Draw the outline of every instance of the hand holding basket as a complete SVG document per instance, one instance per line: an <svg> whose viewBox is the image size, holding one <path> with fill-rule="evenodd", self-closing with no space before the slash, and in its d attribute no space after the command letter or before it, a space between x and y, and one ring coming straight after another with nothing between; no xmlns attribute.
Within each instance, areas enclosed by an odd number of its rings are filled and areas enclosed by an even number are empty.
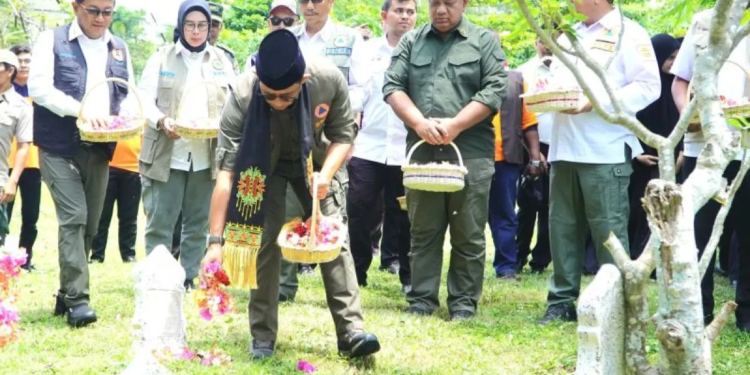
<svg viewBox="0 0 750 375"><path fill-rule="evenodd" d="M132 86L129 82L119 78L111 77L95 84L84 96L79 111L77 123L80 135L82 141L101 143L102 142L116 142L138 137L142 131L146 123L143 113L142 103L136 88ZM93 127L91 122L84 114L84 108L87 101L94 89L101 85L110 82L116 82L128 86L129 90L129 95L134 95L138 103L139 113L138 117L114 116L109 116L107 128L97 128Z"/></svg>
<svg viewBox="0 0 750 375"><path fill-rule="evenodd" d="M220 117L203 119L192 119L186 118L181 114L184 107L185 100L190 92L197 87L201 86L210 85L216 86L220 92L223 88L213 81L203 80L189 87L183 91L183 95L178 106L177 113L177 118L175 121L175 131L180 137L188 139L213 139L218 137L219 129ZM208 103L209 106L214 103Z"/></svg>

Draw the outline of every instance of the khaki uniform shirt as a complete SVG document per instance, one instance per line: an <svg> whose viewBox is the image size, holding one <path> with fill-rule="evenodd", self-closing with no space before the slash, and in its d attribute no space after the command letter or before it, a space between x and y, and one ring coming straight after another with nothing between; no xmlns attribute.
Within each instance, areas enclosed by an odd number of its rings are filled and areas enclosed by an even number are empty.
<svg viewBox="0 0 750 375"><path fill-rule="evenodd" d="M8 157L10 154L12 141L15 137L19 143L29 143L33 141L33 109L31 104L11 87L10 90L0 94L0 186L5 185L9 178L9 170Z"/></svg>
<svg viewBox="0 0 750 375"><path fill-rule="evenodd" d="M311 115L311 126L313 130L313 141L312 146L313 162L317 168L322 167L330 143L352 144L357 133L357 127L350 107L347 82L337 67L330 62L322 59L311 59L307 61L306 72L310 76L305 85L308 89ZM253 89L257 76L252 72L246 72L238 77L236 84L231 89L231 96L224 108L221 121L217 155L218 166L224 170L233 170L241 141L249 106L253 95ZM272 112L271 120L271 174L281 158L285 135L283 121L297 121L294 115L288 115L286 110L283 117Z"/></svg>
<svg viewBox="0 0 750 375"><path fill-rule="evenodd" d="M391 65L385 74L385 81L383 89L384 98L397 91L405 92L426 118L453 118L467 105L473 101L481 103L492 109L493 113L471 128L464 131L456 138L455 142L465 159L494 158L494 131L491 121L505 98L507 89L507 75L503 66L506 57L500 46L499 42L490 32L471 23L465 17L454 31L444 40L434 31L431 24L424 25L404 35L393 53ZM412 129L408 128L407 147L411 147L420 139Z"/></svg>

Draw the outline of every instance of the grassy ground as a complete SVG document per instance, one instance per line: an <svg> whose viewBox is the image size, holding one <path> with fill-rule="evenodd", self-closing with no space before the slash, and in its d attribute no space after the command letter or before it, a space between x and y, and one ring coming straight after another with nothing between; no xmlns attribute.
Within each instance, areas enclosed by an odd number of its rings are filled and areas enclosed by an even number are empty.
<svg viewBox="0 0 750 375"><path fill-rule="evenodd" d="M521 283L510 284L494 279L489 260L493 253L489 250L483 295L478 316L470 321L458 323L446 322L447 312L443 306L435 316L426 318L408 316L403 311L406 306L397 278L377 270L377 264L373 265L371 286L362 291L366 328L378 336L383 347L374 360L350 362L337 356L333 325L326 306L321 277L301 277L301 287L295 302L282 304L280 311L280 328L276 358L262 363L253 363L248 356L250 337L244 308L248 299L246 291L233 290L241 311L231 324L226 334L200 319L191 301L186 304L189 344L194 349L210 349L215 344L228 352L235 361L225 368L206 368L196 364L176 363L168 365L173 374L290 374L296 372L296 361L303 359L315 365L322 374L571 374L576 368L576 325L569 323L541 327L535 323L544 312L547 274L540 276L525 275ZM53 294L58 286L56 244L56 223L53 206L45 190L34 261L39 271L22 276L20 306L23 332L21 340L0 351L0 374L119 374L132 359L130 325L134 310L132 283L132 265L121 264L116 246L116 225L111 226L107 263L91 265L92 304L101 320L90 328L70 330L62 319L52 317ZM733 327L733 319L714 348L715 374L750 374L750 337L741 334ZM725 279L717 278L717 302L729 299L734 296ZM20 210L16 210L12 223L12 233L19 233ZM654 361L658 357L656 340L651 338L649 351ZM144 257L142 238L138 244L138 258ZM444 286L440 293L444 301L446 294ZM138 230L143 234L143 219ZM652 302L656 296L652 287Z"/></svg>

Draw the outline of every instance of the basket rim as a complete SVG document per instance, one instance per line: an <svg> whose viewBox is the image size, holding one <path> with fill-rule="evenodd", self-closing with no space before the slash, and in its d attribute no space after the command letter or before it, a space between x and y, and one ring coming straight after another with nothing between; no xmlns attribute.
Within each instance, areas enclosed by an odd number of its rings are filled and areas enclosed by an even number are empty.
<svg viewBox="0 0 750 375"><path fill-rule="evenodd" d="M347 233L343 228L343 223L337 220L337 224L339 224L339 231L344 235L340 235L338 239L335 243L324 246L319 246L315 248L311 249L306 246L302 247L289 245L286 239L287 235L291 230L292 226L298 222L302 222L301 218L296 218L283 225L277 238L277 243L279 247L291 249L296 251L319 252L329 252L342 248L345 242Z"/></svg>
<svg viewBox="0 0 750 375"><path fill-rule="evenodd" d="M525 93L518 96L521 98L527 98L537 96L549 96L555 94L573 94L571 93L579 94L584 91L580 89L563 89L551 90L539 92L533 92Z"/></svg>

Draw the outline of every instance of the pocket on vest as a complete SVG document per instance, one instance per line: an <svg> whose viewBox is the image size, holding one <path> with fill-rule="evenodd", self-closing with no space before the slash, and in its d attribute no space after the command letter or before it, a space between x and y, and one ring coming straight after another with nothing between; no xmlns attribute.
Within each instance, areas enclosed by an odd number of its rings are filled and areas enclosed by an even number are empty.
<svg viewBox="0 0 750 375"><path fill-rule="evenodd" d="M143 137L143 141L142 148L139 160L147 164L153 163L153 161L159 136L160 136L160 131L159 131L147 126L144 132Z"/></svg>

